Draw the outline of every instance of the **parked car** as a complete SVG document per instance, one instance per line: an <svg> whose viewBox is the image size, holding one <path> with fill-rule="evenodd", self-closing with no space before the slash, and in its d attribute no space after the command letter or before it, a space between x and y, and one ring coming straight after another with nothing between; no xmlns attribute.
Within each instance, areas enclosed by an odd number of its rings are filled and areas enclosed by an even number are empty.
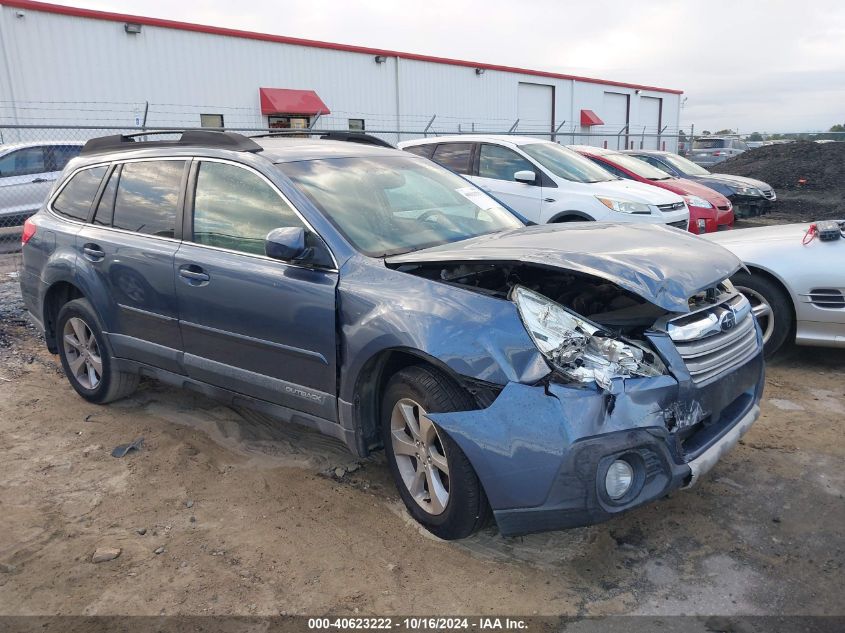
<svg viewBox="0 0 845 633"><path fill-rule="evenodd" d="M746 229L708 237L731 251L743 260L748 270L735 273L731 278L734 284L749 300L762 330L766 355L770 356L777 352L786 341L792 340L799 345L845 347L845 233L841 238L830 241L815 239L803 245L810 224L789 224ZM840 231L845 228L843 220Z"/></svg>
<svg viewBox="0 0 845 633"><path fill-rule="evenodd" d="M692 150L688 156L695 163L705 167L712 166L744 152L749 149L745 142L737 138L708 136L708 137L697 138L693 141Z"/></svg>
<svg viewBox="0 0 845 633"><path fill-rule="evenodd" d="M124 136L92 140L69 165L49 202L25 224L20 282L24 300L77 393L90 402L106 403L131 394L143 374L317 429L343 441L359 457L383 446L390 470L409 513L434 534L447 539L467 536L493 515L503 535L597 523L696 482L745 433L757 417L763 381L762 343L747 300L727 282L742 263L724 248L667 227L642 224L528 226L477 187L430 161L394 149L337 141L245 137L218 132L187 131L179 141L134 143Z"/></svg>
<svg viewBox="0 0 845 633"><path fill-rule="evenodd" d="M54 142L35 142L0 145L0 226L9 226L22 224L25 219L37 211L44 202L54 183L70 159L78 155L83 143L55 141Z"/></svg>
<svg viewBox="0 0 845 633"><path fill-rule="evenodd" d="M671 176L636 157L610 150L589 146L569 146L571 148L620 178L632 180L662 188L682 196L689 209L690 215L689 231L698 234L730 229L734 226L734 216L731 202L726 198L712 189L693 181Z"/></svg>
<svg viewBox="0 0 845 633"><path fill-rule="evenodd" d="M681 197L669 192L661 192L642 184L620 179L557 143L532 137L484 135L459 135L415 140L398 143L401 149L431 159L468 179L531 221L538 223L553 223L575 221L641 222L667 224L686 230L689 222L689 212Z"/></svg>
<svg viewBox="0 0 845 633"><path fill-rule="evenodd" d="M695 181L716 191L729 199L733 206L736 217L744 217L764 214L770 210L771 204L778 199L772 186L762 181L740 176L725 174L715 174L700 166L680 156L669 152L653 150L630 150L622 152L641 159L673 176Z"/></svg>

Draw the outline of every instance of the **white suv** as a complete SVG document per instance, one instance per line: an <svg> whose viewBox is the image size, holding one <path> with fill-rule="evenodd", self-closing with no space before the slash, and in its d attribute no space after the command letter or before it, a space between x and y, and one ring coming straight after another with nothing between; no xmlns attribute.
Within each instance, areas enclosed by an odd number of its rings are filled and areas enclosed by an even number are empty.
<svg viewBox="0 0 845 633"><path fill-rule="evenodd" d="M620 179L576 153L554 142L531 137L484 135L461 135L430 138L399 143L401 149L426 157L464 176L533 222L544 223L582 221L645 222L667 224L686 230L689 222L689 210L680 195L646 184Z"/></svg>
<svg viewBox="0 0 845 633"><path fill-rule="evenodd" d="M78 155L84 143L67 141L35 142L0 145L0 226L8 226L22 224L25 219L36 212L44 202L53 185L70 159Z"/></svg>

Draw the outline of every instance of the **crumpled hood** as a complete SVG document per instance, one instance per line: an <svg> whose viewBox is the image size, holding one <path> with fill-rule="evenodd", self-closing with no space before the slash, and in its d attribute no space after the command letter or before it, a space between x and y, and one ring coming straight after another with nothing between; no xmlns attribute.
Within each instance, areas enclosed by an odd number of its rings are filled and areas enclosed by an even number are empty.
<svg viewBox="0 0 845 633"><path fill-rule="evenodd" d="M688 298L693 295L726 279L742 267L741 261L726 249L681 230L660 225L631 223L623 224L589 222L531 226L497 233L385 258L388 265L451 262L521 262L584 273L607 280L670 312L689 312Z"/></svg>
<svg viewBox="0 0 845 633"><path fill-rule="evenodd" d="M716 183L720 183L732 186L742 186L759 188L762 190L767 190L772 188L770 185L762 181L750 178L727 174L711 174L709 175L696 177L697 181L705 184L709 181Z"/></svg>

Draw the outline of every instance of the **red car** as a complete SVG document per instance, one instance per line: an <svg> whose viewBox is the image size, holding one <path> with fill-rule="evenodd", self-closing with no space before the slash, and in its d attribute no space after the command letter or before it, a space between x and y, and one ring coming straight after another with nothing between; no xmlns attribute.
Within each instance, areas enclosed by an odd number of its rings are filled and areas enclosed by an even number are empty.
<svg viewBox="0 0 845 633"><path fill-rule="evenodd" d="M570 146L575 150L618 177L634 180L666 189L682 196L686 202L690 213L689 231L698 234L713 232L732 228L735 220L731 202L726 197L712 189L688 179L674 177L637 158L611 150L588 146Z"/></svg>

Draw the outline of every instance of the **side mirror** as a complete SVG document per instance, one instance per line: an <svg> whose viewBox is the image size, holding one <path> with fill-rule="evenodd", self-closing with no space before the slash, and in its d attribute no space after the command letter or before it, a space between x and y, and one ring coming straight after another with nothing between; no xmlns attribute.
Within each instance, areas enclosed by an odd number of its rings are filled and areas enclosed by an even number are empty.
<svg viewBox="0 0 845 633"><path fill-rule="evenodd" d="M303 258L310 249L306 247L305 230L301 227L284 227L272 230L267 235L265 239L265 253L267 257L284 261L292 261Z"/></svg>
<svg viewBox="0 0 845 633"><path fill-rule="evenodd" d="M536 181L536 175L534 171L528 170L521 170L514 173L513 177L515 181L520 182L526 184L534 185Z"/></svg>

